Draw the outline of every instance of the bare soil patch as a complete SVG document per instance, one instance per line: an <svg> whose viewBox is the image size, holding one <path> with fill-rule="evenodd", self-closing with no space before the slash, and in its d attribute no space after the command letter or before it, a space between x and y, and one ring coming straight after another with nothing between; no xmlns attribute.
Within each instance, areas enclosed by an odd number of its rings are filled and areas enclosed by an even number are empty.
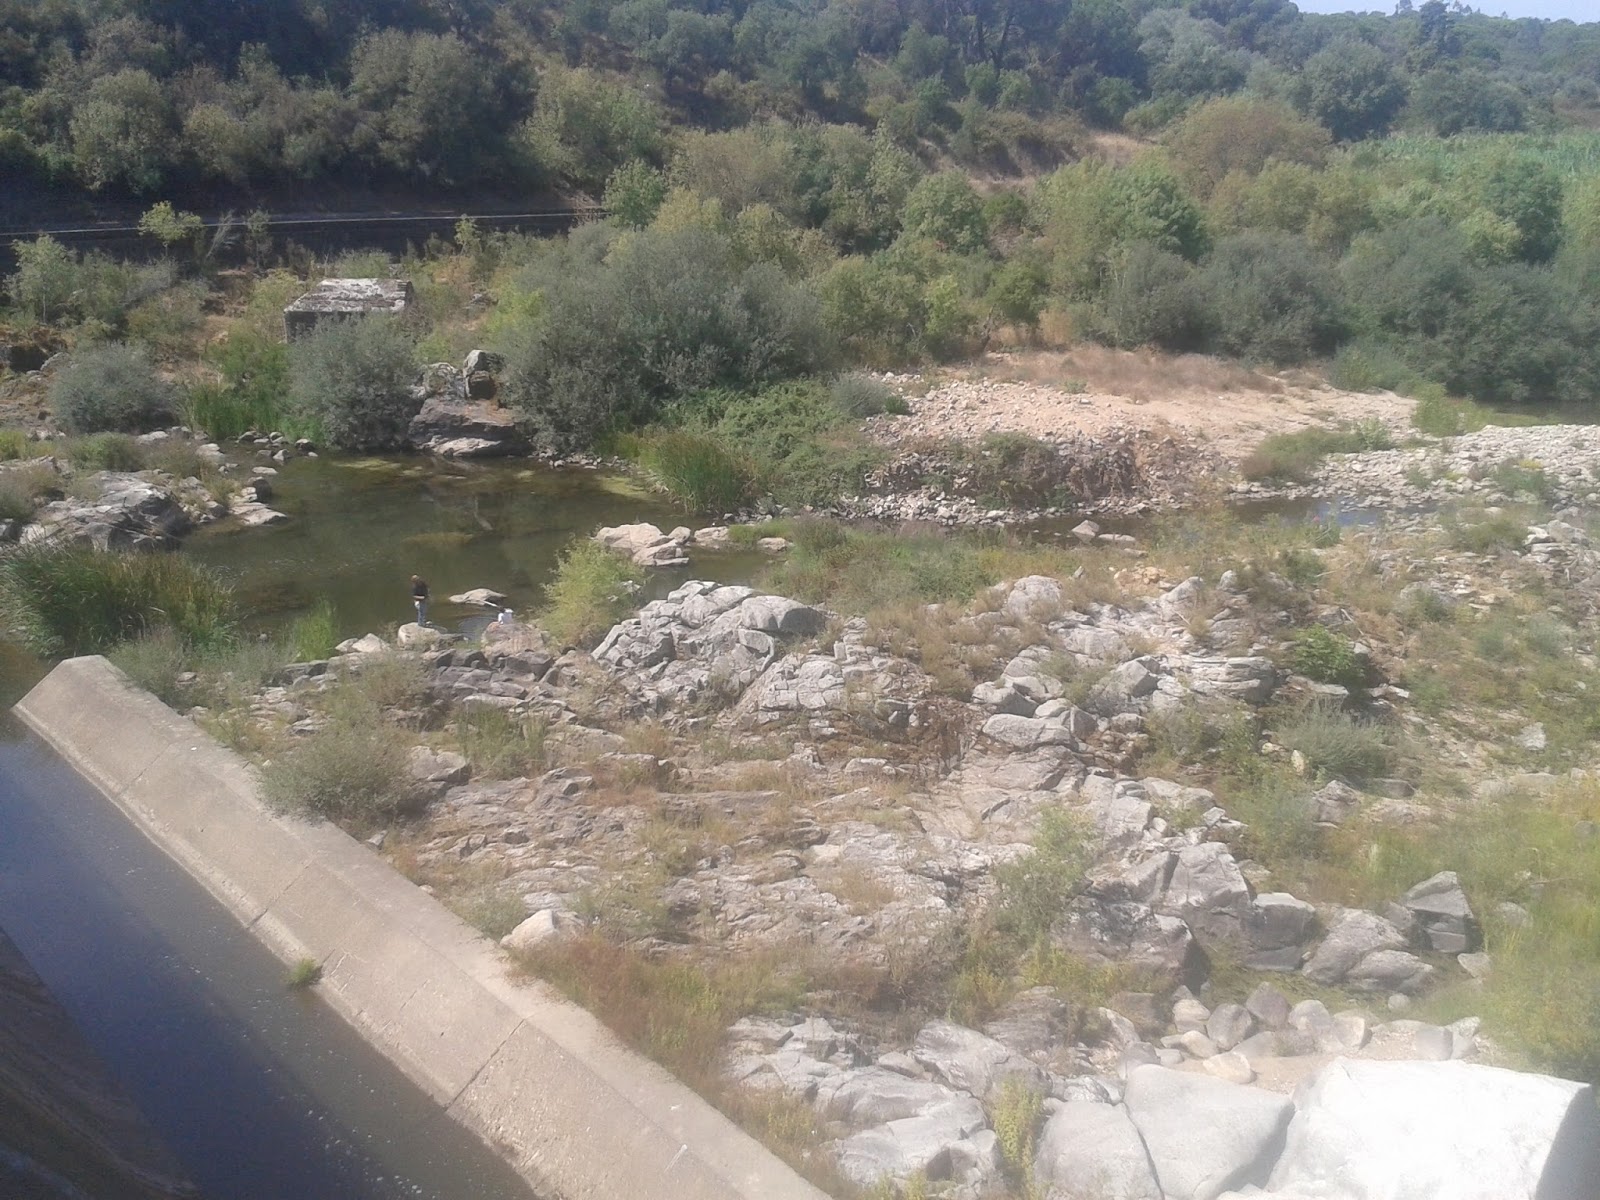
<svg viewBox="0 0 1600 1200"><path fill-rule="evenodd" d="M1140 431L1171 433L1237 462L1267 436L1347 420L1378 419L1400 431L1407 426L1413 402L1390 392L1360 393L1338 390L1308 371L1271 372L1212 357L1082 346L1066 351L1032 350L991 354L937 377L894 376L891 381L907 394L911 416L874 421L876 435L898 443L923 438L970 440L1001 431L1042 438L1097 437Z"/></svg>

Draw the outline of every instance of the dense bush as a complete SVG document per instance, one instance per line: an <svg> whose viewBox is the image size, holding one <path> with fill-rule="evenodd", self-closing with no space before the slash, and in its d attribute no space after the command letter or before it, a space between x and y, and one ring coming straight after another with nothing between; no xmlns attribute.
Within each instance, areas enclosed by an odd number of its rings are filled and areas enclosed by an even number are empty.
<svg viewBox="0 0 1600 1200"><path fill-rule="evenodd" d="M639 439L635 457L653 483L668 493L693 512L716 515L736 511L752 498L755 485L754 464L733 445L711 433L678 428L655 431Z"/></svg>
<svg viewBox="0 0 1600 1200"><path fill-rule="evenodd" d="M272 808L301 815L348 820L363 826L386 821L411 807L416 799L407 766L410 739L399 729L376 716L345 716L337 719L265 764L261 772L262 797Z"/></svg>
<svg viewBox="0 0 1600 1200"><path fill-rule="evenodd" d="M142 351L116 343L90 347L76 353L66 367L55 376L49 388L49 401L60 425L71 433L114 431L142 432L159 426L172 415L173 396L168 385L158 376Z"/></svg>
<svg viewBox="0 0 1600 1200"><path fill-rule="evenodd" d="M672 231L647 230L615 244L602 262L584 261L585 247L576 243L534 270L529 279L543 297L535 316L505 333L506 393L540 445L563 449L585 446L604 430L623 428L653 418L667 401L710 387L748 388L822 367L828 350L816 301L807 290L767 264L741 265L729 237L693 226Z"/></svg>
<svg viewBox="0 0 1600 1200"><path fill-rule="evenodd" d="M30 546L11 551L0 559L0 617L12 634L40 655L50 657L98 653L157 629L169 629L185 646L208 647L228 641L235 633L237 614L231 589L213 574L184 557L170 554L134 554L76 548Z"/></svg>
<svg viewBox="0 0 1600 1200"><path fill-rule="evenodd" d="M348 450L389 449L403 444L409 422L420 406L410 393L419 369L413 336L402 323L384 316L323 323L314 333L291 344L289 356L289 404L296 417L317 423L333 446Z"/></svg>
<svg viewBox="0 0 1600 1200"><path fill-rule="evenodd" d="M1223 239L1206 260L1197 278L1206 337L1211 347L1222 354L1277 363L1294 363L1331 351L1343 328L1338 283L1332 268L1300 236L1254 232Z"/></svg>
<svg viewBox="0 0 1600 1200"><path fill-rule="evenodd" d="M587 539L573 541L559 558L554 577L545 585L544 602L537 615L539 625L561 641L577 645L592 645L633 607L633 596L642 577L628 559Z"/></svg>

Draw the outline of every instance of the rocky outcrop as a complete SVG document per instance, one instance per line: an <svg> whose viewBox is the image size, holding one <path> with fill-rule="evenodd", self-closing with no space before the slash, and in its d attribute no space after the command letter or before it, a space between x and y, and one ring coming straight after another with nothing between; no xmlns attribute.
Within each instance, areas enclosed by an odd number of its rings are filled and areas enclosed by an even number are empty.
<svg viewBox="0 0 1600 1200"><path fill-rule="evenodd" d="M193 527L194 519L173 488L151 482L136 475L100 471L87 480L99 493L95 499L62 499L45 504L22 530L20 540L25 544L84 545L104 550L170 549Z"/></svg>
<svg viewBox="0 0 1600 1200"><path fill-rule="evenodd" d="M407 440L416 449L447 458L489 458L529 453L532 445L518 429L514 413L487 397L494 393L480 382L475 388L470 380L491 377L481 370L470 376L449 364L439 363L426 368L418 385L411 392L419 407L407 428Z"/></svg>

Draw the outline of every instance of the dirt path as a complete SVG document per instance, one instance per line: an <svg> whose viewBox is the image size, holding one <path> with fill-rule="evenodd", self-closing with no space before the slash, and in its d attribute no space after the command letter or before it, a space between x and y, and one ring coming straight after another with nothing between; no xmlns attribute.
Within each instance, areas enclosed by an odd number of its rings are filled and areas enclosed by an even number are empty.
<svg viewBox="0 0 1600 1200"><path fill-rule="evenodd" d="M887 376L887 381L907 396L911 416L873 420L873 433L884 441L903 442L926 438L971 440L993 432L1017 432L1041 438L1106 435L1136 430L1170 433L1237 462L1268 435L1346 420L1379 419L1399 431L1407 427L1413 402L1389 392L1353 393L1332 388L1303 370L1276 374L1200 355L1170 355L1087 346L1067 352L1033 351L992 355L937 376Z"/></svg>

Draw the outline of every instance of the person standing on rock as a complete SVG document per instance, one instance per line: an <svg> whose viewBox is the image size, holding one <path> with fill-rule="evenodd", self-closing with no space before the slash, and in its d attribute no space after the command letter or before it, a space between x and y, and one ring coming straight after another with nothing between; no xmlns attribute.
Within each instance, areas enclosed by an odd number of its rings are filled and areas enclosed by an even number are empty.
<svg viewBox="0 0 1600 1200"><path fill-rule="evenodd" d="M416 623L420 626L427 626L427 608L429 597L429 589L427 584L418 574L412 574L411 579L411 594L416 613Z"/></svg>

